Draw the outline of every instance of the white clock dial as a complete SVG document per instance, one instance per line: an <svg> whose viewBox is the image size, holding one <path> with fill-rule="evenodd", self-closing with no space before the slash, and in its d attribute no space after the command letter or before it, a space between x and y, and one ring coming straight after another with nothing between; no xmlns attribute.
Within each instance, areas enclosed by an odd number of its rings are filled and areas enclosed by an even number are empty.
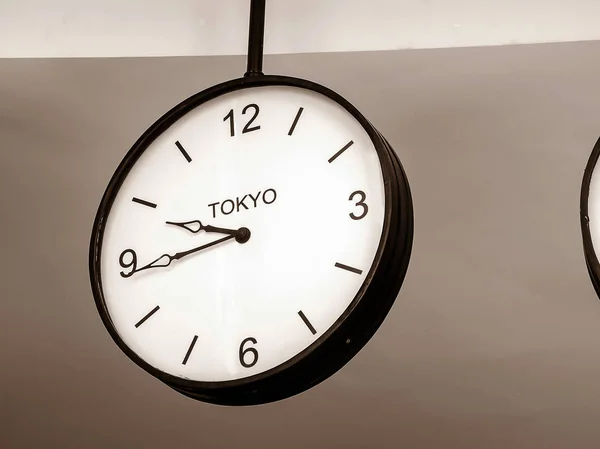
<svg viewBox="0 0 600 449"><path fill-rule="evenodd" d="M135 353L154 368L174 376L197 381L229 381L255 375L281 365L310 346L343 316L363 285L377 255L383 228L385 208L384 182L379 157L367 132L345 108L318 92L290 86L246 87L205 102L178 120L153 141L134 164L117 193L106 220L101 249L100 272L106 310L121 340ZM202 225L235 230L243 227L250 230L250 238L242 244L229 234L199 230L198 220ZM225 239L211 247L195 251L202 245Z"/></svg>

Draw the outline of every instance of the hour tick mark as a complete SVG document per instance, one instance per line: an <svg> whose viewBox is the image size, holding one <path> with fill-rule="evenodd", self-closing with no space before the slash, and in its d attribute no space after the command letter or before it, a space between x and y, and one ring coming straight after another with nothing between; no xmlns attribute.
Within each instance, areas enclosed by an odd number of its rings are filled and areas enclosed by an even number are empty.
<svg viewBox="0 0 600 449"><path fill-rule="evenodd" d="M153 309L138 322L135 325L136 329L137 328L141 325L155 313L161 308L158 305Z"/></svg>
<svg viewBox="0 0 600 449"><path fill-rule="evenodd" d="M343 269L360 275L361 273L362 275L362 270L355 268L339 263L335 262L335 267Z"/></svg>
<svg viewBox="0 0 600 449"><path fill-rule="evenodd" d="M186 364L195 345L198 338L197 334L196 336L195 334L194 336L189 347L185 356L182 363L183 365L187 365Z"/></svg>
<svg viewBox="0 0 600 449"><path fill-rule="evenodd" d="M148 207L155 208L157 207L157 204L146 201L135 197L133 197L132 200L134 202Z"/></svg>
<svg viewBox="0 0 600 449"><path fill-rule="evenodd" d="M305 324L309 329L314 336L316 333L316 331L312 324L310 322L302 311L299 311L298 314Z"/></svg>
<svg viewBox="0 0 600 449"><path fill-rule="evenodd" d="M300 107L288 133L289 137L290 136L292 135L294 131L298 121L304 109L303 107Z"/></svg>
<svg viewBox="0 0 600 449"><path fill-rule="evenodd" d="M328 161L330 163L332 162L338 157L351 146L355 143L351 140L351 141L347 143L344 147L331 157Z"/></svg>
<svg viewBox="0 0 600 449"><path fill-rule="evenodd" d="M179 141L176 141L175 144L187 161L188 163L192 161L192 159L184 148Z"/></svg>

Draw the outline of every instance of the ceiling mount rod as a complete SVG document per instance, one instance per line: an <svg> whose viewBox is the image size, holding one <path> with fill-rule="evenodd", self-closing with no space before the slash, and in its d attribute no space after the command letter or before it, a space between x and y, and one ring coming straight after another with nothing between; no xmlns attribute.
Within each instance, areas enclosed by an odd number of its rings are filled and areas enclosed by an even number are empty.
<svg viewBox="0 0 600 449"><path fill-rule="evenodd" d="M244 76L246 77L263 75L262 69L263 55L264 30L265 18L266 0L251 0L250 13L248 46L247 65L247 71Z"/></svg>

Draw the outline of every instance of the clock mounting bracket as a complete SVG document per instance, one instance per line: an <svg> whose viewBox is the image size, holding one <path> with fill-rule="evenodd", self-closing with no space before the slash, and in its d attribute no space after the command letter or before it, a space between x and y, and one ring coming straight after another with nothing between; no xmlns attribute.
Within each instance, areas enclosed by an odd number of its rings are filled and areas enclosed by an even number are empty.
<svg viewBox="0 0 600 449"><path fill-rule="evenodd" d="M251 0L249 30L247 64L247 70L244 76L247 77L263 75L262 69L263 57L264 35L265 18L266 0Z"/></svg>

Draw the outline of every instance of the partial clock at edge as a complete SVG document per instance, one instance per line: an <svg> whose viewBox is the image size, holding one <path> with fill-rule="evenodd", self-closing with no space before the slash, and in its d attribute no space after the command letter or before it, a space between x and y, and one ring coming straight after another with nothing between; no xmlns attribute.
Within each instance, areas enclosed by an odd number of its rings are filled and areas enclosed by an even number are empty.
<svg viewBox="0 0 600 449"><path fill-rule="evenodd" d="M600 139L598 139L590 155L585 169L581 187L580 206L580 220L582 235L584 253L587 269L595 291L600 297L600 265L597 253L597 248L600 248L600 178L597 163L600 156Z"/></svg>

